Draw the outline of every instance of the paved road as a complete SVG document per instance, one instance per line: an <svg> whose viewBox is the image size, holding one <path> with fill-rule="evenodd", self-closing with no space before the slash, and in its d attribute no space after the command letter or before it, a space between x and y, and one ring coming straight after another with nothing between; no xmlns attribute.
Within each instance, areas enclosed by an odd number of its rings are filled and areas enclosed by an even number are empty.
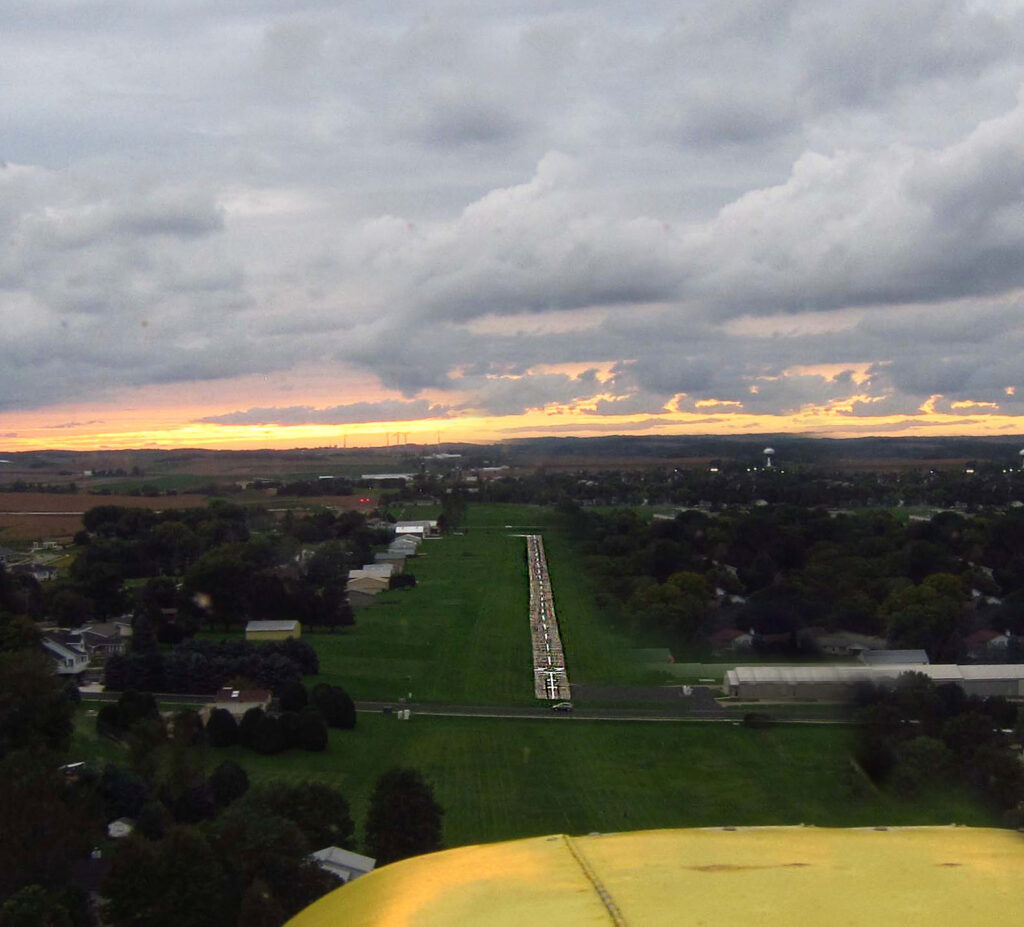
<svg viewBox="0 0 1024 927"><path fill-rule="evenodd" d="M363 712L378 712L408 708L415 715L504 719L546 719L555 721L594 720L637 722L669 722L692 721L740 723L742 715L728 713L722 708L711 711L698 709L687 711L657 708L634 708L578 707L571 713L555 712L549 708L538 708L530 706L475 706L366 701L356 701L356 710ZM804 718L788 716L777 720L789 723L814 724L829 724L846 723L841 721L810 717Z"/></svg>

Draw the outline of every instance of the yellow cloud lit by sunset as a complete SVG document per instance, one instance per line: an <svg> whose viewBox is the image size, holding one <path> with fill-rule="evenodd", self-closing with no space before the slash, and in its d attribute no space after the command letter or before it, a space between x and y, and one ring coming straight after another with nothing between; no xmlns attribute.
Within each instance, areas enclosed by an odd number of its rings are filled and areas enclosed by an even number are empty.
<svg viewBox="0 0 1024 927"><path fill-rule="evenodd" d="M823 405L808 406L788 414L753 414L723 403L695 403L697 411L683 411L675 407L656 414L597 414L596 403L553 404L516 415L463 414L412 420L330 425L226 424L195 421L222 410L199 407L126 410L66 407L41 413L11 413L0 415L0 449L11 451L56 448L83 450L104 449L200 447L218 449L283 448L321 446L381 446L389 443L432 444L440 442L492 443L510 437L615 434L654 434L798 433L832 437L849 437L876 434L924 435L1007 434L1024 432L1024 419L971 403L971 411L944 412L935 408L941 397L931 397L916 414L852 415L856 404L877 402L879 398L864 395Z"/></svg>

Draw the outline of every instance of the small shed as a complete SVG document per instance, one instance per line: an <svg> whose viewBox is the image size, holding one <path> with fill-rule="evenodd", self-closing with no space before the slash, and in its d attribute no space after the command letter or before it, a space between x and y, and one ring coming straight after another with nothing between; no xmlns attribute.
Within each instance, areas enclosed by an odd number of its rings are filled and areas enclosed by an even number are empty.
<svg viewBox="0 0 1024 927"><path fill-rule="evenodd" d="M334 875L346 884L354 879L366 874L375 868L375 859L334 846L330 846L312 853L311 859L322 869Z"/></svg>
<svg viewBox="0 0 1024 927"><path fill-rule="evenodd" d="M245 634L247 641L257 642L262 641L282 640L301 637L301 623L297 620L281 620L277 621L263 620L254 620L247 623Z"/></svg>
<svg viewBox="0 0 1024 927"><path fill-rule="evenodd" d="M371 596L376 595L387 590L389 585L389 578L381 576L365 576L349 577L346 589L350 594L356 592Z"/></svg>

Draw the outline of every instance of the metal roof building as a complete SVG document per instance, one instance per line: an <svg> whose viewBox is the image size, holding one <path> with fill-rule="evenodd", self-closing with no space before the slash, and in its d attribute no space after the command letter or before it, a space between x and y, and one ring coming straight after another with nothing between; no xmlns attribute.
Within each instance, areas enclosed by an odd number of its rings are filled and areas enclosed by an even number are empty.
<svg viewBox="0 0 1024 927"><path fill-rule="evenodd" d="M883 664L877 666L859 665L738 666L726 672L724 688L727 695L760 699L808 699L843 700L848 696L852 687L863 682L879 685L893 685L902 674L913 672L924 674L938 684L949 682L957 683L968 694L1024 697L1024 664L959 665L947 664Z"/></svg>
<svg viewBox="0 0 1024 927"><path fill-rule="evenodd" d="M922 649L903 650L871 650L861 653L859 658L864 664L872 666L879 665L895 665L928 664L930 661L926 651Z"/></svg>

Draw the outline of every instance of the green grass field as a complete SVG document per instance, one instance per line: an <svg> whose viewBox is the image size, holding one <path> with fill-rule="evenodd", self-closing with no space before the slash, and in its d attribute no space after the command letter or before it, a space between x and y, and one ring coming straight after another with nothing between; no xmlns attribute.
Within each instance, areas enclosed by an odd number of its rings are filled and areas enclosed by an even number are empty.
<svg viewBox="0 0 1024 927"><path fill-rule="evenodd" d="M590 579L581 573L565 538L551 523L553 513L540 507L508 505L470 506L465 533L423 542L420 556L407 561L406 570L418 577L416 589L383 593L374 604L357 609L355 628L333 634L306 634L320 655L322 674L309 682L323 681L344 686L356 699L397 699L411 691L415 701L480 704L528 704L533 702L524 538L516 536L530 528L542 529L571 681L598 684L628 684L668 678L628 659L636 643L614 632L594 606Z"/></svg>
<svg viewBox="0 0 1024 927"><path fill-rule="evenodd" d="M576 834L662 827L803 823L836 826L960 823L993 826L999 821L966 795L947 790L909 801L875 790L850 766L849 727L777 725L760 731L733 724L597 722L577 718L507 719L413 717L409 722L362 712L355 732L331 732L329 750L319 754L294 751L268 758L239 748L207 752L208 769L227 757L244 764L253 781L309 779L335 786L351 801L355 819L361 823L375 778L391 765L410 765L424 772L446 810L445 840L450 846L560 832ZM532 704L524 540L506 526L542 525L571 680L596 684L640 683L647 670L629 659L637 643L615 632L594 605L588 577L579 570L569 545L542 508L512 506L470 506L467 533L423 543L421 556L407 563L420 582L415 590L384 593L377 604L358 610L356 627L340 634L305 634L321 654L321 676L305 679L341 684L357 699L396 700L411 690L416 702ZM122 748L95 737L95 718L80 709L70 760L128 762Z"/></svg>
<svg viewBox="0 0 1024 927"><path fill-rule="evenodd" d="M416 701L479 704L529 704L534 702L528 619L528 592L525 562L525 541L502 530L488 530L500 516L497 506L486 508L486 525L471 524L467 533L423 542L419 556L407 561L405 570L417 576L417 588L380 594L374 604L357 609L355 627L339 633L305 635L321 656L321 675L306 681L340 684L356 699L397 699L411 691Z"/></svg>
<svg viewBox="0 0 1024 927"><path fill-rule="evenodd" d="M575 720L510 720L413 717L410 721L362 713L355 732L331 732L329 750L321 754L295 751L267 758L239 748L207 752L209 770L223 759L235 759L247 769L253 783L278 779L321 781L339 789L351 802L355 820L361 824L375 778L392 765L410 765L423 771L445 811L445 842L451 846L559 832L578 834L664 827L808 823L823 826L852 826L959 823L980 826L998 826L998 821L968 797L946 792L913 801L900 800L866 786L852 797L849 782L859 779L849 765L846 728L779 726L761 732L727 724L590 722ZM113 745L99 744L102 751L118 750Z"/></svg>

